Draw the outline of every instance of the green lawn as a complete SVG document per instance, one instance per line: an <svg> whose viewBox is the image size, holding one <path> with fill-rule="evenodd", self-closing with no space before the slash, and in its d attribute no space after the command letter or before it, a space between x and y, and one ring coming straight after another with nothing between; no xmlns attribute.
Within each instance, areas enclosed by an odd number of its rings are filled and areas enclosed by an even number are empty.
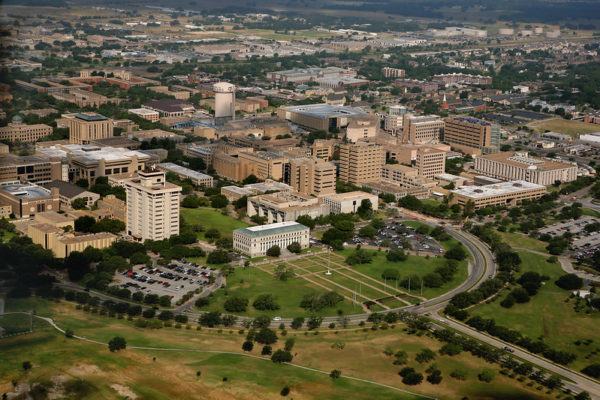
<svg viewBox="0 0 600 400"><path fill-rule="evenodd" d="M232 217L222 214L221 212L211 208L204 208L192 209L180 208L181 216L184 220L186 224L191 226L198 225L203 227L204 231L199 234L199 238L204 239L204 232L213 228L218 230L222 236L231 238L233 230L249 226L249 225Z"/></svg>
<svg viewBox="0 0 600 400"><path fill-rule="evenodd" d="M308 316L312 312L299 307L302 297L312 292L327 292L323 288L315 286L301 278L296 277L285 281L276 280L273 276L254 267L244 269L237 268L234 273L228 276L226 288L217 290L212 296L210 305L202 308L204 310L225 312L223 305L227 298L233 296L239 296L249 299L249 305L246 312L236 314L255 317L261 315L289 317ZM252 303L259 294L272 294L280 306L280 310L270 311L261 311L253 308ZM359 313L362 309L358 306L353 306L350 302L345 300L334 307L324 309L316 313L320 315L337 315L337 310L341 309L346 314Z"/></svg>
<svg viewBox="0 0 600 400"><path fill-rule="evenodd" d="M531 238L524 234L517 232L497 232L505 242L512 247L523 248L546 253L547 251L546 249L547 243L533 238Z"/></svg>
<svg viewBox="0 0 600 400"><path fill-rule="evenodd" d="M596 217L600 217L600 213L597 211L592 209L586 208L582 208L582 211L584 215L586 215Z"/></svg>
<svg viewBox="0 0 600 400"><path fill-rule="evenodd" d="M355 265L350 268L383 282L381 275L386 269L393 268L398 268L400 273L401 280L412 275L423 276L433 271L438 267L444 265L446 259L442 257L428 257L409 255L407 260L402 262L388 262L384 252L374 252L375 256L370 264ZM431 288L423 287L422 295L427 298L431 298L436 297L459 285L467 278L467 262L462 260L458 271L455 275L454 279L439 288ZM411 284L411 294L420 295L421 293L420 281ZM346 249L336 253L346 257L352 253L355 249Z"/></svg>
<svg viewBox="0 0 600 400"><path fill-rule="evenodd" d="M575 299L568 300L570 292L557 287L554 282L560 276L564 274L559 263L550 264L545 261L546 257L526 252L519 252L523 261L520 273L535 271L551 277L540 290L528 303L516 304L511 308L507 309L500 306L501 300L505 298L507 291L499 296L491 303L478 306L471 310L471 315L480 315L487 318L493 317L497 324L514 329L535 340L541 336L551 346L558 349L572 352L577 355L577 360L570 365L578 370L594 361L600 363L600 354L592 355L589 360L584 359L589 353L598 349L600 343L578 346L573 343L577 340L593 339L598 342L598 330L600 326L600 312L595 312L589 315L582 312L578 313L574 311Z"/></svg>

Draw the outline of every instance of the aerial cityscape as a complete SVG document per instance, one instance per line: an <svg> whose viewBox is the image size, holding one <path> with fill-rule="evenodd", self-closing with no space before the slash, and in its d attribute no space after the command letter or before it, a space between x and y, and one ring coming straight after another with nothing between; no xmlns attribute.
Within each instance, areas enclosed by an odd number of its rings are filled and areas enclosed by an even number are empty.
<svg viewBox="0 0 600 400"><path fill-rule="evenodd" d="M600 1L555 0L424 0L172 1L6 0L0 2L0 394L2 400L165 399L600 400L600 179L595 168L600 166Z"/></svg>

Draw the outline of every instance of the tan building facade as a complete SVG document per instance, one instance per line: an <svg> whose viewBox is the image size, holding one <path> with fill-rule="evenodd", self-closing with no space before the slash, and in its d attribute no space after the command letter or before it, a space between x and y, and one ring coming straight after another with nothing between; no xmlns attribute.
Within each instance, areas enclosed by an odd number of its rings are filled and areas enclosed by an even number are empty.
<svg viewBox="0 0 600 400"><path fill-rule="evenodd" d="M346 128L346 139L354 143L361 140L365 140L376 137L379 131L380 119L375 115L368 115L361 118L356 117L351 120L348 124Z"/></svg>
<svg viewBox="0 0 600 400"><path fill-rule="evenodd" d="M241 152L238 156L239 159L253 165L253 170L256 171L255 175L262 180L266 179L283 180L283 170L284 164L288 162L288 158L273 152L259 152L251 153Z"/></svg>
<svg viewBox="0 0 600 400"><path fill-rule="evenodd" d="M41 155L27 156L3 155L0 158L0 182L9 182L18 181L22 183L29 182L40 184L62 179L62 164L60 158L52 158Z"/></svg>
<svg viewBox="0 0 600 400"><path fill-rule="evenodd" d="M297 192L310 195L322 196L328 194L335 193L336 187L336 169L335 164L315 158L299 158L290 160L290 184Z"/></svg>
<svg viewBox="0 0 600 400"><path fill-rule="evenodd" d="M166 181L165 171L149 168L138 172L138 177L125 180L124 184L127 195L127 206L126 229L127 233L135 238L158 240L162 240L179 233L179 208L181 187Z"/></svg>
<svg viewBox="0 0 600 400"><path fill-rule="evenodd" d="M492 124L488 122L473 118L459 117L450 117L445 119L444 137L444 141L463 151L473 154L481 153L482 148L491 146L492 138ZM480 150L479 152L475 152L469 149Z"/></svg>
<svg viewBox="0 0 600 400"><path fill-rule="evenodd" d="M570 163L547 159L532 157L526 152L503 152L501 153L491 154L475 157L474 164L475 173L502 180L520 180L546 186L553 184L556 181L565 182L569 182L577 179L577 165Z"/></svg>
<svg viewBox="0 0 600 400"><path fill-rule="evenodd" d="M378 209L378 196L370 193L358 191L327 195L322 198L324 202L329 205L330 211L333 214L348 213L355 213L361 205L363 200L369 200L371 203L373 211Z"/></svg>
<svg viewBox="0 0 600 400"><path fill-rule="evenodd" d="M256 165L248 162L247 160L223 153L217 153L212 158L212 164L217 174L235 181L242 181L251 174L257 175Z"/></svg>
<svg viewBox="0 0 600 400"><path fill-rule="evenodd" d="M340 144L340 167L339 176L341 180L357 185L367 182L380 180L382 167L385 165L385 151L382 145L370 143L359 143L355 144Z"/></svg>
<svg viewBox="0 0 600 400"><path fill-rule="evenodd" d="M261 195L247 198L247 213L249 217L256 215L267 218L267 222L271 223L289 221L294 221L300 216L307 215L313 218L329 214L329 206L320 198L305 195L295 192L279 192L277 193Z"/></svg>
<svg viewBox="0 0 600 400"><path fill-rule="evenodd" d="M73 144L87 144L91 141L99 139L109 138L113 136L113 124L112 120L96 113L79 113L68 119L69 129L69 142Z"/></svg>
<svg viewBox="0 0 600 400"><path fill-rule="evenodd" d="M43 124L28 125L21 122L11 122L5 127L0 127L0 140L6 140L12 142L18 141L32 143L40 139L53 133L53 130L51 126Z"/></svg>
<svg viewBox="0 0 600 400"><path fill-rule="evenodd" d="M446 152L434 148L426 147L418 150L416 154L415 168L416 168L420 177L432 178L436 175L444 173L445 169L445 164Z"/></svg>
<svg viewBox="0 0 600 400"><path fill-rule="evenodd" d="M416 116L409 114L405 114L403 123L404 139L413 144L423 144L436 143L441 140L444 130L444 121L437 116L433 115L431 116Z"/></svg>
<svg viewBox="0 0 600 400"><path fill-rule="evenodd" d="M48 211L58 211L60 207L59 191L55 188L48 190L34 184L8 184L4 185L0 185L0 204L12 206L12 212L19 218L26 218L36 214Z"/></svg>

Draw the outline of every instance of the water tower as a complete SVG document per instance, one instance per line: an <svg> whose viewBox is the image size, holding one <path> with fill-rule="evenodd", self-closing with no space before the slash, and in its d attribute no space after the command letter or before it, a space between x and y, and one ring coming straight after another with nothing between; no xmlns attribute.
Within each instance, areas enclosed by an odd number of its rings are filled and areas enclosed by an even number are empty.
<svg viewBox="0 0 600 400"><path fill-rule="evenodd" d="M213 90L215 93L215 118L230 118L235 119L235 85L225 82L218 82L213 86Z"/></svg>

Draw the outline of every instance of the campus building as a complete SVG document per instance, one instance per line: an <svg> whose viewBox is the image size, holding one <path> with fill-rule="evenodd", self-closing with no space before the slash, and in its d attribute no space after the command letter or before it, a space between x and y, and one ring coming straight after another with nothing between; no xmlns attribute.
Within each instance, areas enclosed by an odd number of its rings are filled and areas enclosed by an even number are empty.
<svg viewBox="0 0 600 400"><path fill-rule="evenodd" d="M359 118L363 118L366 113L358 109L340 106L335 106L327 104L311 104L307 105L282 107L278 109L277 113L279 118L287 120L295 124L318 130L323 130L328 131L335 128L339 129L347 126L352 119Z"/></svg>
<svg viewBox="0 0 600 400"><path fill-rule="evenodd" d="M358 191L344 193L332 194L323 196L323 201L329 205L330 211L333 214L348 213L355 213L360 206L363 200L369 200L371 203L373 211L378 209L378 196L370 193Z"/></svg>
<svg viewBox="0 0 600 400"><path fill-rule="evenodd" d="M233 249L245 254L251 258L265 256L268 249L274 246L278 246L283 249L295 242L299 243L302 249L309 247L310 233L310 229L303 225L293 221L287 221L266 225L236 229L233 233Z"/></svg>
<svg viewBox="0 0 600 400"><path fill-rule="evenodd" d="M88 191L79 186L60 180L54 180L43 185L46 189L55 188L59 189L60 209L70 209L72 202L78 199L83 199L85 202L85 207L91 208L100 198L99 194Z"/></svg>
<svg viewBox="0 0 600 400"><path fill-rule="evenodd" d="M314 195L319 196L327 194L335 193L336 187L336 168L334 164L317 158L297 158L290 160L289 164L290 174L290 178L289 183L297 192L309 195Z"/></svg>
<svg viewBox="0 0 600 400"><path fill-rule="evenodd" d="M502 180L520 180L546 186L550 185L557 181L568 182L576 180L577 176L577 164L542 158L533 157L524 151L519 152L504 152L475 157L474 164L475 173Z"/></svg>
<svg viewBox="0 0 600 400"><path fill-rule="evenodd" d="M445 151L430 147L423 147L416 151L415 168L417 169L419 177L432 178L436 175L444 173L445 167L446 152Z"/></svg>
<svg viewBox="0 0 600 400"><path fill-rule="evenodd" d="M283 178L283 174L284 164L288 162L288 158L280 155L279 153L271 151L265 151L261 152L243 152L239 153L238 158L244 162L253 165L254 174L261 180L267 179L282 180Z"/></svg>
<svg viewBox="0 0 600 400"><path fill-rule="evenodd" d="M449 117L445 119L444 137L444 141L450 143L454 148L470 154L485 154L497 152L500 138L500 130L499 126L488 122L470 117Z"/></svg>
<svg viewBox="0 0 600 400"><path fill-rule="evenodd" d="M361 185L362 183L380 180L381 176L381 170L385 163L385 152L384 147L378 144L362 142L354 144L348 143L340 145L340 163L339 178L343 181L351 183L355 185Z"/></svg>
<svg viewBox="0 0 600 400"><path fill-rule="evenodd" d="M179 233L179 208L181 187L166 181L165 171L148 168L137 172L139 177L125 180L124 184L127 195L127 206L126 227L127 233L135 238L143 240L149 239L154 240L162 240Z"/></svg>
<svg viewBox="0 0 600 400"><path fill-rule="evenodd" d="M51 211L58 211L60 206L59 191L56 187L49 190L34 184L7 183L0 185L0 204L11 206L13 213L19 218L26 218L42 212Z"/></svg>
<svg viewBox="0 0 600 400"><path fill-rule="evenodd" d="M25 156L19 156L7 154L0 156L0 182L11 182L18 181L22 183L28 182L40 184L46 183L55 180L60 180L63 178L62 171L62 166L60 158L52 158L41 155Z"/></svg>
<svg viewBox="0 0 600 400"><path fill-rule="evenodd" d="M245 196L253 196L258 194L262 194L266 192L291 192L293 188L286 184L268 179L264 181L252 184L247 184L242 187L234 186L225 186L221 187L221 194L227 197L230 202L236 201Z"/></svg>
<svg viewBox="0 0 600 400"><path fill-rule="evenodd" d="M183 180L188 179L196 186L205 187L213 187L213 177L209 175L201 173L197 171L187 168L181 166L173 163L162 163L157 165L159 167L167 172L171 172L177 174L179 178Z"/></svg>
<svg viewBox="0 0 600 400"><path fill-rule="evenodd" d="M415 116L411 114L405 114L403 122L403 131L404 135L403 139L413 144L424 144L437 143L440 141L444 131L444 121L435 115L419 116Z"/></svg>
<svg viewBox="0 0 600 400"><path fill-rule="evenodd" d="M37 124L29 125L25 124L19 119L13 119L13 122L8 123L8 125L4 127L0 127L0 140L6 140L12 142L18 141L32 143L40 139L53 133L52 127L45 124Z"/></svg>
<svg viewBox="0 0 600 400"><path fill-rule="evenodd" d="M379 131L380 120L378 116L374 115L366 115L361 118L355 118L351 120L348 124L346 128L346 139L349 141L354 143L360 140L365 140L376 137Z"/></svg>
<svg viewBox="0 0 600 400"><path fill-rule="evenodd" d="M294 192L278 192L276 193L260 195L248 198L247 203L247 215L250 217L257 215L260 217L266 217L268 223L290 221L294 221L299 217L303 215L307 215L313 218L330 214L329 206L324 203L322 199Z"/></svg>
<svg viewBox="0 0 600 400"><path fill-rule="evenodd" d="M418 169L404 165L398 164L386 164L382 169L382 177L380 182L389 183L394 183L406 188L425 187L432 187L436 186L436 182L420 175Z"/></svg>
<svg viewBox="0 0 600 400"><path fill-rule="evenodd" d="M160 115L158 111L153 110L146 108L138 108L134 109L129 109L128 112L129 113L150 121L153 122L158 122L160 117Z"/></svg>
<svg viewBox="0 0 600 400"><path fill-rule="evenodd" d="M453 190L450 205L457 204L463 206L470 201L474 204L475 209L479 209L488 206L514 206L520 203L524 200L538 199L547 193L545 186L521 180L513 180L515 181L504 182L481 186L464 186L459 189Z"/></svg>
<svg viewBox="0 0 600 400"><path fill-rule="evenodd" d="M68 117L66 119L69 129L69 142L73 144L87 144L94 140L99 139L109 138L113 136L113 123L111 119L96 113L79 113Z"/></svg>

